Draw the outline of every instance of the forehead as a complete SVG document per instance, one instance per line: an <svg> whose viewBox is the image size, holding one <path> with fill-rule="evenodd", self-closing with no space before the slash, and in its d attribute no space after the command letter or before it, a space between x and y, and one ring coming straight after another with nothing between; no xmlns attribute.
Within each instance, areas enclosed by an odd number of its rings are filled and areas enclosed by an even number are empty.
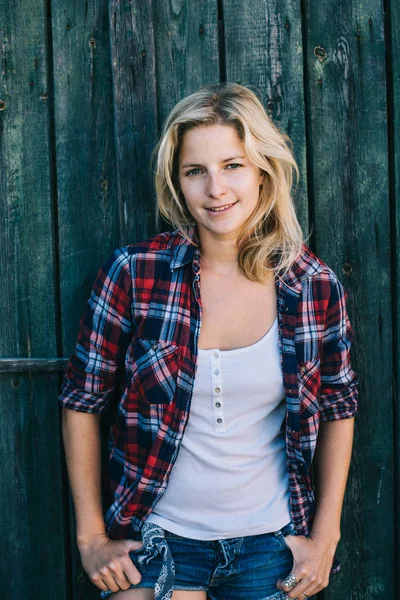
<svg viewBox="0 0 400 600"><path fill-rule="evenodd" d="M193 155L203 154L210 155L210 153L217 154L221 153L225 155L225 151L229 148L243 151L244 143L239 137L234 127L230 125L215 124L215 125L198 126L186 132L183 136L180 149L180 157L190 158Z"/></svg>

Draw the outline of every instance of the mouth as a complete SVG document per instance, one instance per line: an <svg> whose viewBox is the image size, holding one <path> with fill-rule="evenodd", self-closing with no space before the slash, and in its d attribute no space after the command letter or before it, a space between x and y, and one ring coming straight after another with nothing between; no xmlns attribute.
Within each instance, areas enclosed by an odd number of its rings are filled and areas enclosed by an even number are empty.
<svg viewBox="0 0 400 600"><path fill-rule="evenodd" d="M214 214L218 214L224 212L226 212L232 208L238 201L236 201L236 202L219 207L207 208L205 209L209 212Z"/></svg>

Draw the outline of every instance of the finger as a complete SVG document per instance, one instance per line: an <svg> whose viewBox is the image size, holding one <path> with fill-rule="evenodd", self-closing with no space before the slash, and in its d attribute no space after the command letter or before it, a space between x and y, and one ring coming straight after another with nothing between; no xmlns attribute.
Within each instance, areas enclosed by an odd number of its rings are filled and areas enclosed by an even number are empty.
<svg viewBox="0 0 400 600"><path fill-rule="evenodd" d="M114 578L111 573L107 573L102 576L103 577L103 581L108 591L115 593L121 590L119 587L116 583Z"/></svg>
<svg viewBox="0 0 400 600"><path fill-rule="evenodd" d="M123 561L123 568L125 575L127 579L131 584L135 585L139 584L142 578L141 574L134 564L130 558L128 558L127 561Z"/></svg>
<svg viewBox="0 0 400 600"><path fill-rule="evenodd" d="M142 548L144 544L141 541L137 540L126 540L125 545L125 546L128 550L129 551L134 551L138 550Z"/></svg>
<svg viewBox="0 0 400 600"><path fill-rule="evenodd" d="M97 587L103 591L109 591L108 587L106 585L103 580L91 580L93 584L97 586Z"/></svg>
<svg viewBox="0 0 400 600"><path fill-rule="evenodd" d="M115 589L115 582L112 578L112 582L110 581L109 576L106 569L102 569L102 570L90 577L91 582L103 591L119 591Z"/></svg>
<svg viewBox="0 0 400 600"><path fill-rule="evenodd" d="M286 592L290 592L293 590L298 590L298 584L300 583L301 579L300 575L296 575L296 574L293 570L288 576L283 579L279 579L277 582L277 586L279 590Z"/></svg>
<svg viewBox="0 0 400 600"><path fill-rule="evenodd" d="M131 583L126 576L124 567L128 562L121 558L118 562L111 562L108 566L110 570L112 576L117 586L122 590L126 590L130 588Z"/></svg>
<svg viewBox="0 0 400 600"><path fill-rule="evenodd" d="M310 586L310 582L308 582L304 579L295 586L288 590L284 588L283 589L287 596L291 600L307 600L307 597L311 597L318 591L322 588L312 590ZM303 596L305 592L306 596Z"/></svg>

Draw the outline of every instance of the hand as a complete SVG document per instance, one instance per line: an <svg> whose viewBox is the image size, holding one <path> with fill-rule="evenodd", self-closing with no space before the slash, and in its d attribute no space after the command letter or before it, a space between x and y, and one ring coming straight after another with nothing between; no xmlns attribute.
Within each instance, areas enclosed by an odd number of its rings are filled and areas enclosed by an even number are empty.
<svg viewBox="0 0 400 600"><path fill-rule="evenodd" d="M299 581L297 585L290 590L284 585L282 579L277 580L277 588L285 592L288 598L302 600L315 594L328 586L330 573L335 552L338 541L333 541L324 537L313 535L308 536L294 535L289 535L284 537L287 544L292 552L294 564L291 573L296 576Z"/></svg>
<svg viewBox="0 0 400 600"><path fill-rule="evenodd" d="M141 574L133 564L129 556L130 551L140 549L143 545L142 541L128 540L111 540L104 534L92 537L88 542L79 544L79 548L82 564L91 581L103 591L107 591L116 592L129 589L131 584L138 584L141 580Z"/></svg>

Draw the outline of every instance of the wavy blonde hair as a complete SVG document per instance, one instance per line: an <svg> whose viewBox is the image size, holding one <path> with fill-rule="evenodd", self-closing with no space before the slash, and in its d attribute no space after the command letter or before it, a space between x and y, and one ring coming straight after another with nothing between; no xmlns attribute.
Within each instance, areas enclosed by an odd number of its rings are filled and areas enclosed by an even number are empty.
<svg viewBox="0 0 400 600"><path fill-rule="evenodd" d="M289 137L270 120L261 102L253 91L246 87L235 83L225 83L206 86L179 101L174 107L164 123L160 139L152 152L152 162L155 162L155 179L158 227L160 222L160 215L174 226L189 241L185 228L196 224L188 209L180 188L178 172L178 159L184 133L196 127L217 124L222 124L234 127L240 139L244 142L247 155L251 161L261 169L264 175L257 204L253 212L242 225L237 240L239 251L239 264L244 273L250 280L263 282L271 269L278 277L285 274L301 252L304 240L291 195L293 168L299 180L299 169L292 153L292 143Z"/></svg>

